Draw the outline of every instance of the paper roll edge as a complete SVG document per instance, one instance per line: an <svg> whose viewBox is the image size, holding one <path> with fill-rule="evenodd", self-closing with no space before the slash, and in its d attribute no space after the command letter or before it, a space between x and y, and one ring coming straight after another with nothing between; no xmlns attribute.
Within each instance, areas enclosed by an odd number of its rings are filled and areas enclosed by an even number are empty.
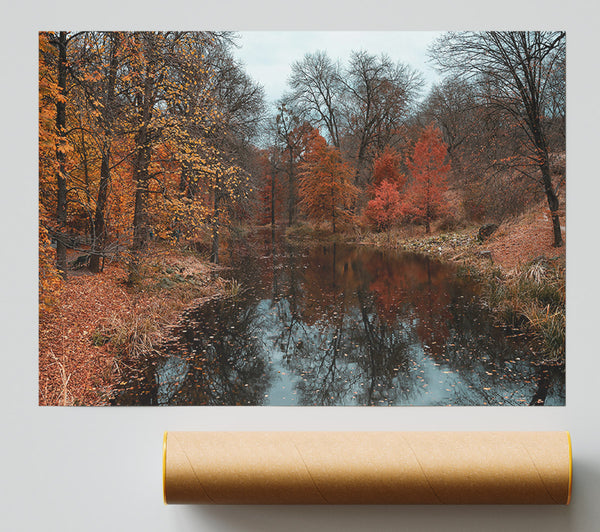
<svg viewBox="0 0 600 532"><path fill-rule="evenodd" d="M568 442L569 454L569 469L568 492L566 505L569 505L571 501L572 485L573 468L572 447L572 442L570 432L566 431L567 438Z"/></svg>
<svg viewBox="0 0 600 532"><path fill-rule="evenodd" d="M167 505L166 480L166 468L167 446L167 441L168 431L164 431L163 438L162 462L162 470L163 492L163 501L165 505Z"/></svg>

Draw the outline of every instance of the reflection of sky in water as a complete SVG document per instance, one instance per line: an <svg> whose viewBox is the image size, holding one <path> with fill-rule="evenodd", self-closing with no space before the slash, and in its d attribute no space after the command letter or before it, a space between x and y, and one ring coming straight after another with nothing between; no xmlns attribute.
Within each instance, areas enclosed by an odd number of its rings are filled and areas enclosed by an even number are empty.
<svg viewBox="0 0 600 532"><path fill-rule="evenodd" d="M274 307L272 300L261 300L257 306L257 312L260 317L258 321L263 332L262 340L264 352L273 371L273 377L268 395L265 399L263 405L297 404L297 386L302 377L291 373L284 364L284 353L280 347L281 343L280 336L281 322L279 316L289 316L289 304L284 300L280 300Z"/></svg>
<svg viewBox="0 0 600 532"><path fill-rule="evenodd" d="M512 373L529 378L528 386L516 385L508 376L498 375L494 385L490 381L498 369L492 365L482 372L469 372L465 375L451 368L449 364L437 362L427 354L430 347L417 341L408 346L410 364L409 369L413 384L407 388L403 372L399 371L389 387L382 389L381 384L375 385L371 397L371 404L443 405L460 404L528 404L533 392L534 369L530 363L519 360L506 360L503 365L508 374ZM304 403L298 390L299 384L311 377L311 372L295 373L286 362L286 356L281 347L281 330L289 320L289 302L280 299L274 306L272 300L261 300L256 307L260 317L260 326L264 333L262 340L265 354L275 375L270 384L269 392L264 401L263 405L274 405L313 404L308 396ZM349 360L347 353L343 353L337 364L339 373L348 377L344 382L346 391L344 400L335 404L353 405L362 404L357 400L364 392L366 383L358 364ZM324 337L332 337L335 333L334 329L322 324L299 327L299 333L292 336L291 342L319 346ZM562 404L558 395L546 398L546 404ZM350 324L356 324L356 318L344 320ZM482 356L480 362L485 363L490 357Z"/></svg>
<svg viewBox="0 0 600 532"><path fill-rule="evenodd" d="M535 346L523 337L495 326L479 299L476 285L456 274L456 268L415 255L384 253L367 248L337 245L272 255L257 248L242 256L229 273L246 288L240 297L210 304L187 313L178 338L169 349L172 355L157 364L156 370L129 387L121 404L212 404L321 405L527 405L534 402L550 405L564 405L564 368L554 368L536 364Z"/></svg>

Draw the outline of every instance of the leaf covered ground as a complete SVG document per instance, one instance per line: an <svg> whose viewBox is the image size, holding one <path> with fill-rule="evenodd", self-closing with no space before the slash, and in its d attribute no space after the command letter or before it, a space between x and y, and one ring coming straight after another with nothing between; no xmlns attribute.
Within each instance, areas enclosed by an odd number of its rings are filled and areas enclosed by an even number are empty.
<svg viewBox="0 0 600 532"><path fill-rule="evenodd" d="M107 399L118 372L115 356L108 345L93 345L92 336L101 322L119 314L133 311L132 298L121 284L126 272L118 266L109 266L101 276L87 275L72 276L63 287L60 300L50 313L42 314L40 318L39 339L39 404L44 405L103 404Z"/></svg>
<svg viewBox="0 0 600 532"><path fill-rule="evenodd" d="M216 296L224 290L226 283L214 274L215 267L190 254L174 251L155 250L142 265L142 278L139 284L133 287L126 285L127 272L123 264L108 265L102 274L92 274L84 270L69 272L68 281L63 285L58 302L51 310L40 315L39 332L39 405L107 405L125 366L135 362L135 358L144 355L143 350L156 351L185 308L198 299Z"/></svg>
<svg viewBox="0 0 600 532"><path fill-rule="evenodd" d="M483 242L479 240L477 227L447 233L443 232L427 235L405 237L393 234L388 237L385 233L372 234L362 239L362 243L396 248L430 255L455 262L480 262L484 265L492 263L506 271L516 268L542 256L549 260L565 256L565 246L554 248L552 230L548 217L543 213L531 212L500 224L495 232ZM563 240L566 233L563 226Z"/></svg>

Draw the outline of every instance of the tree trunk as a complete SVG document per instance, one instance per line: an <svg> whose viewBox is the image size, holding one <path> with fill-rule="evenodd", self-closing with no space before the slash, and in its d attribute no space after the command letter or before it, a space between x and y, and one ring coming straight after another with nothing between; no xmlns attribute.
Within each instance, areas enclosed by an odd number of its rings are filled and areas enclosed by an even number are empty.
<svg viewBox="0 0 600 532"><path fill-rule="evenodd" d="M220 216L219 207L219 196L218 191L215 191L214 204L213 224L212 233L212 244L210 260L212 262L215 264L219 264L219 214Z"/></svg>
<svg viewBox="0 0 600 532"><path fill-rule="evenodd" d="M147 224L147 204L149 173L149 168L151 156L151 143L149 131L149 125L151 117L152 105L153 77L147 70L144 85L144 93L142 102L138 102L141 106L140 126L136 136L136 141L137 151L134 163L134 174L136 182L136 189L133 226L133 247L134 253L139 253L146 245L148 229Z"/></svg>
<svg viewBox="0 0 600 532"><path fill-rule="evenodd" d="M135 172L137 185L136 187L133 227L133 250L136 252L142 251L145 246L147 239L147 207L148 183L149 147L145 146L139 150L139 155L136 159L136 168Z"/></svg>
<svg viewBox="0 0 600 532"><path fill-rule="evenodd" d="M180 177L179 184L179 190L180 194L185 192L187 187L188 187L188 175L187 168L185 164L182 164L181 167ZM189 198L189 188L187 194Z"/></svg>
<svg viewBox="0 0 600 532"><path fill-rule="evenodd" d="M65 236L67 216L67 195L66 172L66 158L64 150L66 143L65 132L66 134L66 102L67 56L67 32L59 32L58 45L58 87L61 98L56 103L56 123L57 135L56 154L58 165L57 176L57 214L58 230L56 254L56 260L57 268L60 272L63 279L67 279L66 266L66 251Z"/></svg>
<svg viewBox="0 0 600 532"><path fill-rule="evenodd" d="M334 235L336 232L336 216L335 201L335 197L334 192L332 187L331 199L332 205L332 228Z"/></svg>
<svg viewBox="0 0 600 532"><path fill-rule="evenodd" d="M355 175L354 179L355 185L360 186L362 185L361 174L364 166L364 162L367 145L367 140L364 132L361 138L359 150L357 157L357 162Z"/></svg>
<svg viewBox="0 0 600 532"><path fill-rule="evenodd" d="M111 48L108 81L104 99L104 130L105 140L103 144L100 174L100 180L94 220L94 237L91 256L90 257L89 267L91 271L97 273L101 271L100 260L100 251L103 251L106 241L105 212L111 180L110 169L110 160L111 148L109 136L112 134L112 118L111 116L115 93L116 78L118 63L116 52L118 41L118 33L111 33Z"/></svg>
<svg viewBox="0 0 600 532"><path fill-rule="evenodd" d="M273 246L275 246L275 169L271 167L271 239L273 243ZM275 256L275 252L273 250L273 256Z"/></svg>
<svg viewBox="0 0 600 532"><path fill-rule="evenodd" d="M197 179L194 178L192 170L192 166L187 161L182 161L181 165L181 169L179 186L179 190L181 193L185 193L186 197L193 200L196 196L198 191L198 184Z"/></svg>
<svg viewBox="0 0 600 532"><path fill-rule="evenodd" d="M271 173L271 195L270 199L271 228L272 232L274 231L275 223L275 181L274 176L275 174L273 170Z"/></svg>
<svg viewBox="0 0 600 532"><path fill-rule="evenodd" d="M80 124L81 130L80 134L81 148L81 159L83 167L84 180L85 186L85 191L87 206L91 205L90 183L89 170L88 157L84 133L84 129L82 121L80 119ZM93 236L93 226L91 218L87 227L86 225L86 237L88 229L89 229Z"/></svg>
<svg viewBox="0 0 600 532"><path fill-rule="evenodd" d="M563 241L562 236L559 216L557 212L552 212L551 214L552 220L554 237L554 241L553 246L558 247L562 246L564 242Z"/></svg>
<svg viewBox="0 0 600 532"><path fill-rule="evenodd" d="M539 166L542 178L542 183L546 196L551 216L551 221L553 228L553 247L559 247L563 245L559 216L558 217L559 202L558 197L554 190L551 176L546 138L541 125L540 114L532 105L528 110L529 120L531 124L530 128L539 160Z"/></svg>
<svg viewBox="0 0 600 532"><path fill-rule="evenodd" d="M291 145L288 149L289 153L289 162L288 185L288 226L291 226L293 223L295 218L296 196L296 192L294 179L294 175L293 152Z"/></svg>
<svg viewBox="0 0 600 532"><path fill-rule="evenodd" d="M106 241L105 217L105 213L110 181L110 169L109 165L110 157L110 147L106 141L103 146L100 174L100 180L94 220L94 239L89 264L89 269L95 273L100 273L100 257Z"/></svg>
<svg viewBox="0 0 600 532"><path fill-rule="evenodd" d="M553 247L559 247L563 245L562 232L561 233L560 221L558 213L559 205L559 200L553 188L549 166L547 153L546 153L540 166L542 175L543 184L551 216L551 220L553 228Z"/></svg>
<svg viewBox="0 0 600 532"><path fill-rule="evenodd" d="M216 182L215 182L213 211L212 244L210 260L215 264L219 264L219 251L220 209L220 180L218 172L215 177Z"/></svg>
<svg viewBox="0 0 600 532"><path fill-rule="evenodd" d="M558 213L559 203L558 197L553 187L549 163L547 137L542 125L540 97L534 90L528 99L525 93L522 97L525 107L527 115L527 119L526 123L530 131L537 158L542 178L542 183L546 196L551 216L551 221L553 228L553 247L561 247L563 243Z"/></svg>
<svg viewBox="0 0 600 532"><path fill-rule="evenodd" d="M129 264L129 283L136 283L139 279L139 263L140 255L146 244L148 235L147 218L147 205L151 149L147 126L149 121L149 110L147 101L144 101L144 116L141 128L136 136L137 153L134 162L134 174L136 185L133 225L133 232L132 255Z"/></svg>

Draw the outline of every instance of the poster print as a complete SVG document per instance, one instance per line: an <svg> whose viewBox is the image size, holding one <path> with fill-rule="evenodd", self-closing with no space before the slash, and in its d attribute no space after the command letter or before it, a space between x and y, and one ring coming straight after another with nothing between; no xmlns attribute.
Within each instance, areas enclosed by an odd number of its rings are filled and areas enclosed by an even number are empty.
<svg viewBox="0 0 600 532"><path fill-rule="evenodd" d="M565 405L565 57L565 32L40 32L39 37L39 187L40 303L39 401L41 405Z"/></svg>

